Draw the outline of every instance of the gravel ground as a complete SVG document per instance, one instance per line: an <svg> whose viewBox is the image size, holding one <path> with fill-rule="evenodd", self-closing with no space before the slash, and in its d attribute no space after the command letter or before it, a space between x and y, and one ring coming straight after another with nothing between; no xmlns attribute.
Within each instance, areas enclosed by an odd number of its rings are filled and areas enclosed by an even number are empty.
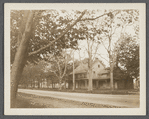
<svg viewBox="0 0 149 119"><path fill-rule="evenodd" d="M80 102L68 100L54 98L50 97L46 97L34 95L21 93L18 93L17 98L17 103L16 107L19 108L123 108L121 107L112 106L106 105L94 104L92 103Z"/></svg>

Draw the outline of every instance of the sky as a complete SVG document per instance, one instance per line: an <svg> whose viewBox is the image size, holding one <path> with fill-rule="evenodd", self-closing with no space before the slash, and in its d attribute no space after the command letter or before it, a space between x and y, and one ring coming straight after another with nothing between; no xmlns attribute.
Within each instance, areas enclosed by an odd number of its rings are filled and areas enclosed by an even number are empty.
<svg viewBox="0 0 149 119"><path fill-rule="evenodd" d="M81 41L79 41L79 47L81 47L80 54L80 56L79 55L79 51L75 51L74 54L74 58L78 60L80 60L80 58L81 56L81 59L87 58L88 56L87 51L84 49L87 48L87 41L85 40ZM106 50L105 50L104 46L100 45L99 44L98 51L97 52L102 55L102 57L106 58L107 59L108 59L107 55L108 55ZM102 60L105 64L106 65L108 66L108 62L104 60L104 59L99 56L97 56L98 58Z"/></svg>
<svg viewBox="0 0 149 119"><path fill-rule="evenodd" d="M78 42L79 46L77 46L81 48L80 52L80 56L79 57L79 51L75 51L74 53L74 57L75 59L80 60L80 57L81 55L81 59L87 58L88 56L87 52L86 52L85 48L87 48L87 41L86 40L82 40ZM108 62L109 60L107 51L101 43L98 47L98 49L97 53L101 55L102 56L101 58L98 54L97 57L98 58L103 61L103 62L108 68L109 64ZM125 30L126 32L127 33L133 35L135 34L133 27L134 26L128 26L128 28L127 26ZM120 29L118 29L116 34L114 35L113 36L113 43L115 43L118 39L120 36L119 37L120 31ZM108 46L108 42L106 43L104 43L107 48Z"/></svg>

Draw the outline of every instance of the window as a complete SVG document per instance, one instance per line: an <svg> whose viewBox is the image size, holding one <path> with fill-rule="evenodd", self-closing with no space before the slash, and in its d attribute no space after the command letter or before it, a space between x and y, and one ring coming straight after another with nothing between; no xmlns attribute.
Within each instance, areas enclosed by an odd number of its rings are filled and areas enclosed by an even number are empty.
<svg viewBox="0 0 149 119"><path fill-rule="evenodd" d="M100 65L98 63L98 68L100 68Z"/></svg>

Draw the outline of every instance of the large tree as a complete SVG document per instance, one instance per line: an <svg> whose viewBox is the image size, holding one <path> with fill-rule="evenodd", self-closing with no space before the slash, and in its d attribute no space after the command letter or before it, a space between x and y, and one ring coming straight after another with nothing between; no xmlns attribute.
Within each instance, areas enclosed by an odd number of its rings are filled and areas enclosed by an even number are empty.
<svg viewBox="0 0 149 119"><path fill-rule="evenodd" d="M139 61L139 43L138 39L129 35L125 35L127 34L123 35L123 37L120 37L124 40L119 44L118 48L119 46L118 50L119 48L117 55L117 63L119 63L119 64L122 68L126 76L132 78L138 79L139 77L139 68L140 70Z"/></svg>
<svg viewBox="0 0 149 119"><path fill-rule="evenodd" d="M22 72L27 60L27 49L29 42L29 38L30 40L32 26L33 16L33 11L25 11L24 14L24 18L25 19L21 20L26 22L25 28L19 28L22 29L18 31L22 32L18 35L18 39L17 44L18 44L17 53L15 55L14 61L12 66L11 73L11 107L15 107L15 102L16 96L19 80L21 77ZM22 25L23 26L25 23ZM12 59L12 56L11 57Z"/></svg>

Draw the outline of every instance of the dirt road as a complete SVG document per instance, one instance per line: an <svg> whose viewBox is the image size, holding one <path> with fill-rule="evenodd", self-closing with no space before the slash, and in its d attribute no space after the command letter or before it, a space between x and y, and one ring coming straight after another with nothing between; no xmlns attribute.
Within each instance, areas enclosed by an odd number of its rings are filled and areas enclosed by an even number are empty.
<svg viewBox="0 0 149 119"><path fill-rule="evenodd" d="M23 89L19 89L18 92L29 94L35 95L38 96L51 97L49 98L61 99L70 101L74 101L93 104L106 105L119 107L134 108L138 108L139 106L139 95L118 95L102 94L93 94L77 93L60 92L52 91L47 91L35 90ZM48 103L48 100L47 101Z"/></svg>

